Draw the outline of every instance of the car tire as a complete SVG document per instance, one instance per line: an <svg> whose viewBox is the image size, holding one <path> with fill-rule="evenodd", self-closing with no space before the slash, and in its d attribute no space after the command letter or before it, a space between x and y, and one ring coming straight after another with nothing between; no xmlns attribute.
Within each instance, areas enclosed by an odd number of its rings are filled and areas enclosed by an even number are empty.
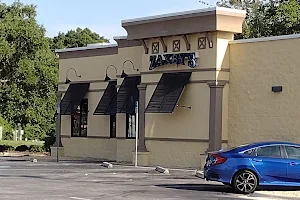
<svg viewBox="0 0 300 200"><path fill-rule="evenodd" d="M234 176L232 184L234 189L239 193L246 194L254 193L258 185L258 181L257 176L251 171L247 170L243 170L239 172Z"/></svg>

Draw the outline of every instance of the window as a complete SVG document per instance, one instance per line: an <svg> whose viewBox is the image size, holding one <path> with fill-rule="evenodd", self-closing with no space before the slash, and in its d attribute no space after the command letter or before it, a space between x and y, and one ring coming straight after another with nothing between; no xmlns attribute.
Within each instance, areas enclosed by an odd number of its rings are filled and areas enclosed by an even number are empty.
<svg viewBox="0 0 300 200"><path fill-rule="evenodd" d="M136 137L136 114L131 114L127 113L126 116L126 138L128 139L132 139Z"/></svg>
<svg viewBox="0 0 300 200"><path fill-rule="evenodd" d="M110 138L115 138L116 136L116 115L110 115Z"/></svg>
<svg viewBox="0 0 300 200"><path fill-rule="evenodd" d="M71 136L74 137L87 137L87 129L88 111L88 101L87 99L83 99L80 104L77 108L75 112L71 117Z"/></svg>
<svg viewBox="0 0 300 200"><path fill-rule="evenodd" d="M277 146L271 146L261 147L257 149L257 156L264 157L280 158L281 156L281 150L279 145L275 145Z"/></svg>
<svg viewBox="0 0 300 200"><path fill-rule="evenodd" d="M256 154L255 149L251 149L246 151L245 150L244 154L252 156L255 156Z"/></svg>
<svg viewBox="0 0 300 200"><path fill-rule="evenodd" d="M290 159L300 159L300 147L290 146L286 146L285 148L287 153L287 157Z"/></svg>

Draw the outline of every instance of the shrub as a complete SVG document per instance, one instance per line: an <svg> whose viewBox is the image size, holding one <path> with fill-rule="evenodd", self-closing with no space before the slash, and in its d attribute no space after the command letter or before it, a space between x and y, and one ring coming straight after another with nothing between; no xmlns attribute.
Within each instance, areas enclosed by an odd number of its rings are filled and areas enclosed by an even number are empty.
<svg viewBox="0 0 300 200"><path fill-rule="evenodd" d="M4 145L6 150L9 151L15 151L16 148L14 146L10 145Z"/></svg>
<svg viewBox="0 0 300 200"><path fill-rule="evenodd" d="M4 140L12 140L13 138L12 129L13 129L11 124L7 121L0 115L0 126L3 127L3 131L2 134L3 134L2 136Z"/></svg>
<svg viewBox="0 0 300 200"><path fill-rule="evenodd" d="M0 145L0 152L9 151L14 151L15 149L16 148L10 145Z"/></svg>
<svg viewBox="0 0 300 200"><path fill-rule="evenodd" d="M32 152L44 152L44 146L38 145L32 145L29 147L29 151Z"/></svg>
<svg viewBox="0 0 300 200"><path fill-rule="evenodd" d="M51 149L50 148L55 142L56 138L52 135L50 136L46 136L44 139L45 143L44 144L44 149L46 152L50 152Z"/></svg>
<svg viewBox="0 0 300 200"><path fill-rule="evenodd" d="M27 151L30 149L25 145L21 145L17 147L16 147L15 151L19 151L22 152Z"/></svg>
<svg viewBox="0 0 300 200"><path fill-rule="evenodd" d="M25 128L24 129L24 136L22 137L27 138L30 140L32 140L36 139L40 141L41 139L42 141L45 136L46 135L43 129L37 124L36 125L26 124Z"/></svg>

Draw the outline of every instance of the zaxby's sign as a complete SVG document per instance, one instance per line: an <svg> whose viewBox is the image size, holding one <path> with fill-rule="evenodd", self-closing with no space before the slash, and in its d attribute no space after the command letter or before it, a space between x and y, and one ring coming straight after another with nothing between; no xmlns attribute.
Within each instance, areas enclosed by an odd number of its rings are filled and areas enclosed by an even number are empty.
<svg viewBox="0 0 300 200"><path fill-rule="evenodd" d="M182 53L178 54L173 54L155 55L151 55L150 58L150 65L149 70L152 70L158 67L165 65L174 64L181 65L185 65L187 60L187 65L191 68L195 68L197 64L196 63L196 53Z"/></svg>

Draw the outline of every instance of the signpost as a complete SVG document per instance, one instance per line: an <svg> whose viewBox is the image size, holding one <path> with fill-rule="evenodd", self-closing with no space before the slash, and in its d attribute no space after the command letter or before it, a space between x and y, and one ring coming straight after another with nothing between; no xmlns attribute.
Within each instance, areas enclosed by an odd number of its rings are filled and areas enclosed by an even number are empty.
<svg viewBox="0 0 300 200"><path fill-rule="evenodd" d="M57 162L58 162L59 154L60 138L60 128L61 124L60 123L61 119L60 110L60 100L61 98L60 97L62 96L58 95L57 106L57 110L56 125L56 145L57 153L56 151L57 155L56 154L57 158Z"/></svg>
<svg viewBox="0 0 300 200"><path fill-rule="evenodd" d="M136 123L135 121L136 127L136 131L135 129L136 136L135 141L136 139L135 144L135 167L139 166L138 165L137 161L137 157L138 153L137 155L138 149L137 150L138 146L138 101L136 101L135 111L136 113Z"/></svg>

